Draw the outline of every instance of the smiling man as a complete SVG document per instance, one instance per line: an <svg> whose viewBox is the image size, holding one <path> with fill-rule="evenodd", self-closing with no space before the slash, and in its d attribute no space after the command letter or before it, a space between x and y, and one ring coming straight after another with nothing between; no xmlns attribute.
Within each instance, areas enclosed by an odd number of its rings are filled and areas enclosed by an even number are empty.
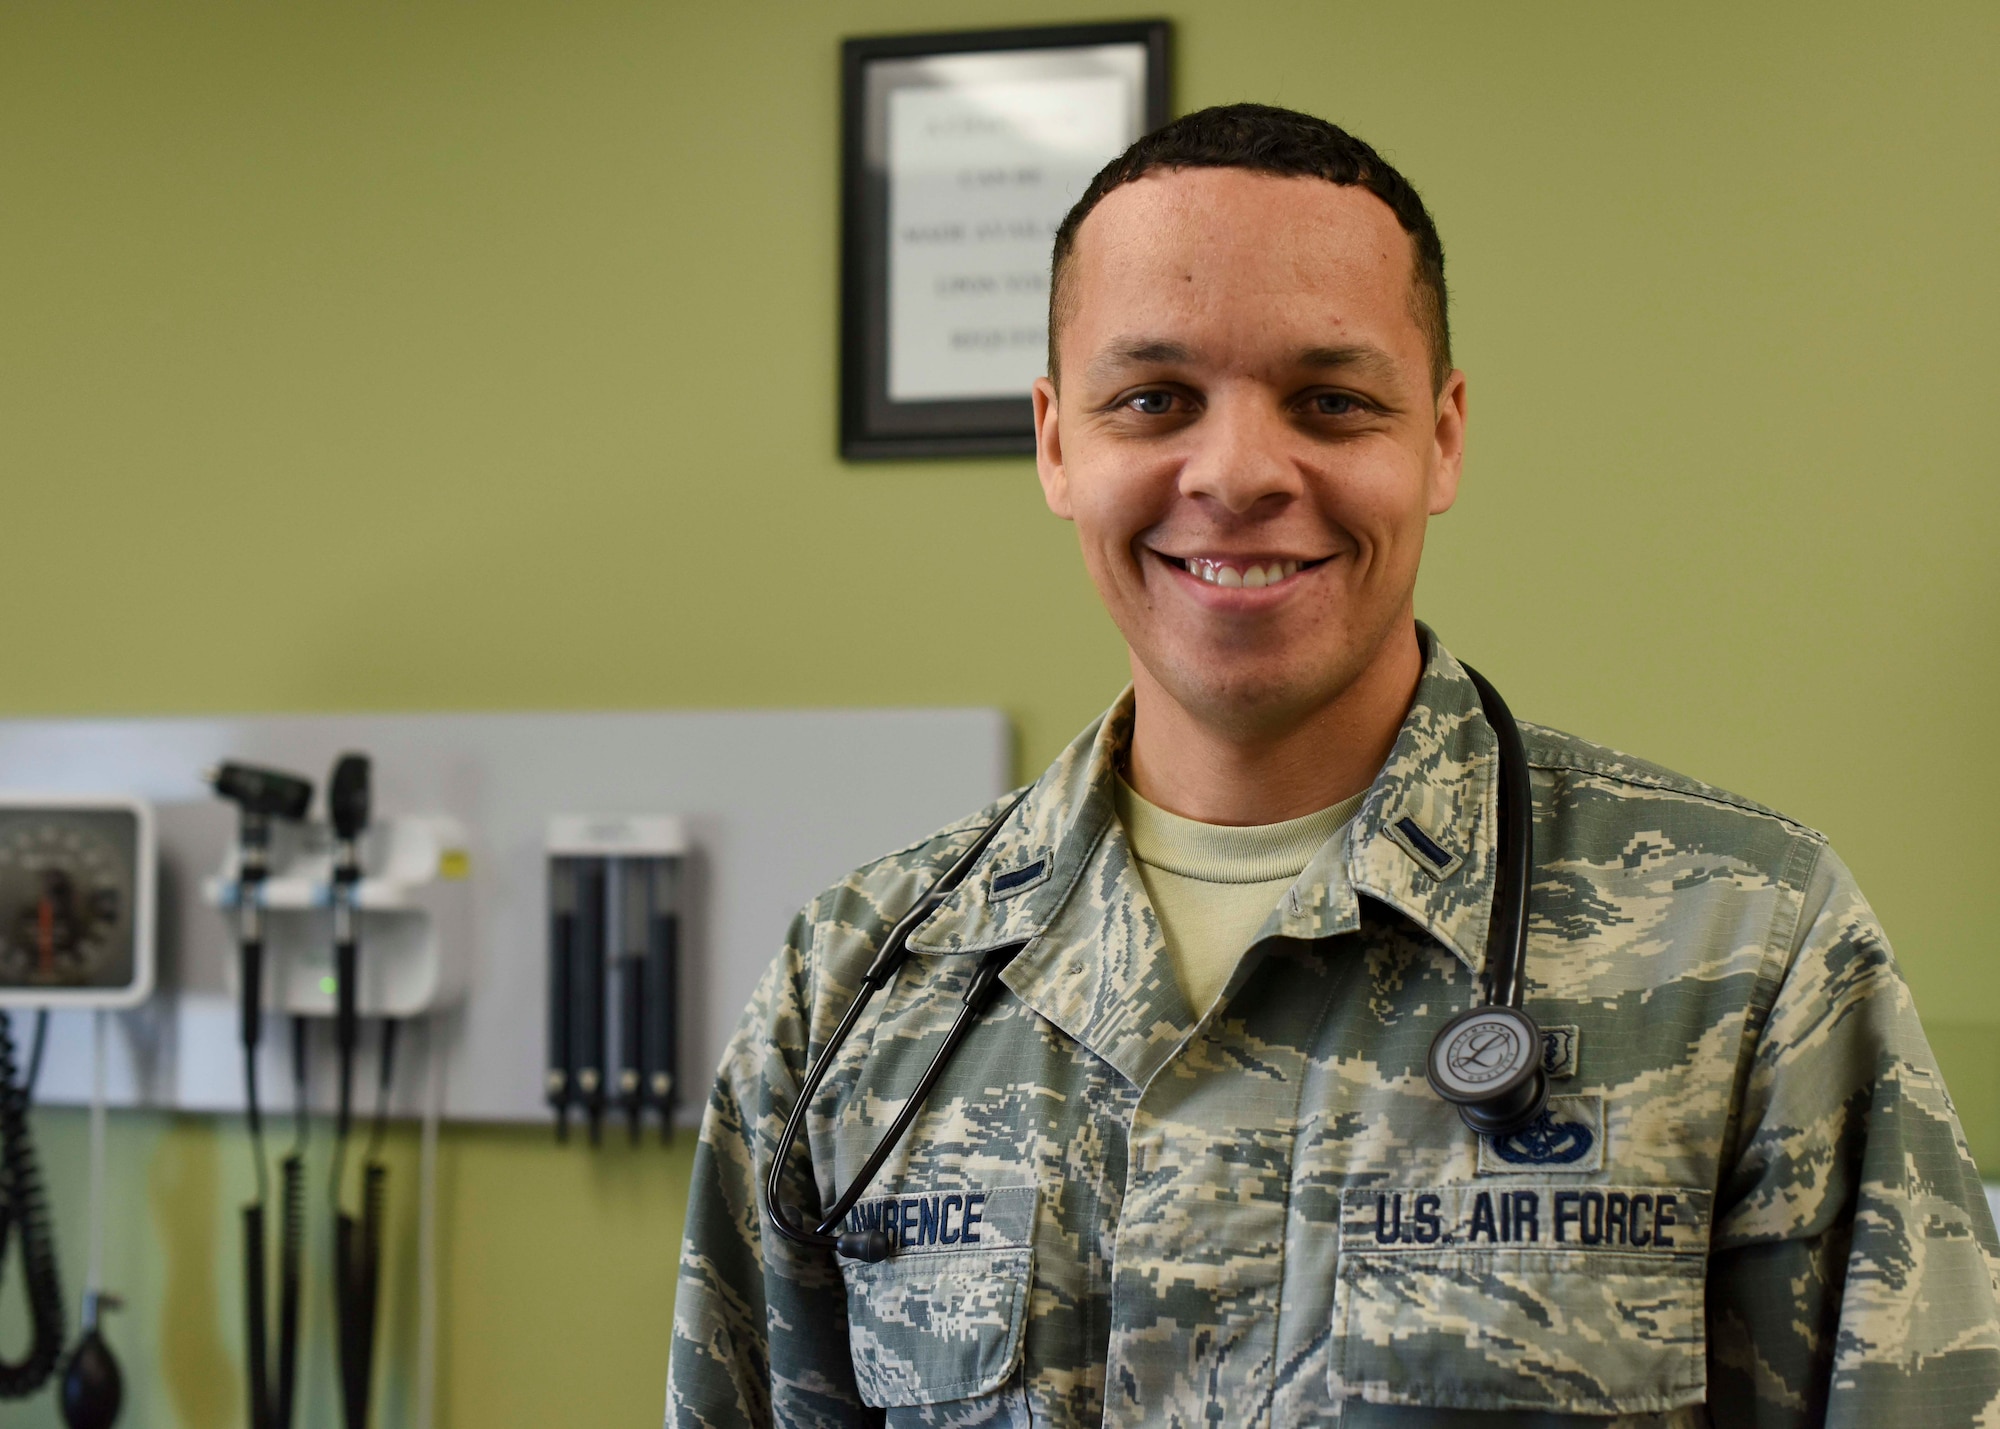
<svg viewBox="0 0 2000 1429"><path fill-rule="evenodd" d="M701 1135L674 1327L667 1419L678 1424L1978 1425L2000 1423L1995 1234L1957 1123L1885 939L1850 876L1817 833L1749 801L1550 729L1523 728L1531 831L1525 1007L1544 1033L1525 1122L1476 1136L1426 1077L1437 1030L1486 999L1479 972L1501 903L1502 725L1412 605L1426 524L1454 503L1466 434L1466 379L1451 364L1441 243L1415 190L1367 145L1313 117L1248 105L1196 113L1141 141L1094 180L1055 240L1049 376L1035 385L1039 477L1130 649L1132 687L1024 793L852 874L802 913L725 1056Z"/></svg>

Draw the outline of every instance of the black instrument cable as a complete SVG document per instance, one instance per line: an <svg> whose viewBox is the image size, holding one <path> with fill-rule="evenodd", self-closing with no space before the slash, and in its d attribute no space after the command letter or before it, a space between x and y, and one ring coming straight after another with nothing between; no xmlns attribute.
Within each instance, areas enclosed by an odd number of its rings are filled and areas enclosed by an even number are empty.
<svg viewBox="0 0 2000 1429"><path fill-rule="evenodd" d="M385 1216L387 1169L381 1158L393 1078L398 1022L385 1018L381 1020L376 1104L364 1158L362 1207L359 1219L340 1208L336 1222L336 1290L340 1383L346 1429L366 1429L369 1414L379 1298L381 1256ZM336 1147L335 1177L336 1205L344 1167L344 1137Z"/></svg>
<svg viewBox="0 0 2000 1429"><path fill-rule="evenodd" d="M49 1009L37 1009L33 1038L25 1083L26 1098L31 1102L38 1079L48 1032Z"/></svg>
<svg viewBox="0 0 2000 1429"><path fill-rule="evenodd" d="M281 1164L281 1222L279 1230L279 1316L275 1383L270 1375L265 1222L270 1190L263 1136L254 1044L246 1049L246 1107L256 1178L256 1199L244 1209L244 1237L248 1376L252 1429L289 1429L294 1413L303 1282L304 1220L304 1150L306 1138L305 1042L302 1018L293 1023L294 1079L297 1111L294 1148Z"/></svg>
<svg viewBox="0 0 2000 1429"><path fill-rule="evenodd" d="M370 819L371 771L367 757L350 753L338 759L328 784L329 817L335 833L332 888L336 990L336 1043L340 1065L331 1193L335 1214L334 1283L338 1332L337 1351L344 1424L350 1429L366 1429L372 1387L387 1172L379 1157L387 1120L398 1023L386 1017L380 1021L377 1100L364 1161L361 1210L358 1218L347 1211L343 1198L347 1143L352 1121L352 1082L359 1037L360 895L363 872L359 843Z"/></svg>
<svg viewBox="0 0 2000 1429"><path fill-rule="evenodd" d="M37 1392L55 1371L64 1349L65 1321L51 1221L27 1120L46 1034L47 1012L38 1013L35 1038L25 1077L17 1081L11 1015L0 1010L0 1278L4 1278L7 1248L18 1233L30 1321L29 1347L20 1361L0 1357L0 1399L21 1399Z"/></svg>
<svg viewBox="0 0 2000 1429"><path fill-rule="evenodd" d="M282 1205L278 1371L273 1421L281 1427L292 1424L296 1399L298 1349L301 1321L304 1273L306 1173L306 1154L309 1141L309 1020L295 1016L291 1025L295 1128L292 1148L281 1164Z"/></svg>
<svg viewBox="0 0 2000 1429"><path fill-rule="evenodd" d="M311 782L286 773L225 762L206 776L217 794L239 808L237 897L240 1013L239 1035L244 1055L246 1114L255 1171L256 1198L242 1210L248 1412L249 1429L288 1429L292 1407L286 1367L295 1374L296 1346L287 1342L286 1323L280 1322L280 1380L275 1385L270 1376L265 1222L269 1193L257 1072L261 1032L264 941L262 886L269 873L269 852L273 820L303 820L311 801ZM288 1193L280 1272L291 1278L302 1255L302 1222L294 1234L291 1198ZM281 1304L298 1288L281 1285Z"/></svg>

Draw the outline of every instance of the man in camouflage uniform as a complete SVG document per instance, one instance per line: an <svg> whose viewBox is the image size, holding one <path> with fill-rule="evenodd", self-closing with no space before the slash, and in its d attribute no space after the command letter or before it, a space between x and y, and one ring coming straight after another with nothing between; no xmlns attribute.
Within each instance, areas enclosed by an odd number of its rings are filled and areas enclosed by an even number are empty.
<svg viewBox="0 0 2000 1429"><path fill-rule="evenodd" d="M1524 727L1535 829L1526 1007L1546 1032L1549 1110L1514 1136L1476 1138L1425 1083L1426 1052L1439 1026L1474 1004L1496 884L1497 740L1463 667L1410 613L1423 524L1456 494L1465 381L1450 365L1437 235L1410 187L1365 144L1307 117L1243 105L1181 119L1106 168L1057 237L1050 379L1036 385L1040 471L1051 508L1076 522L1087 565L1131 648L1134 685L1037 780L959 885L909 938L910 957L837 1054L785 1172L785 1203L808 1225L845 1190L931 1059L986 954L1016 948L992 1002L845 1224L882 1231L890 1253L875 1263L797 1247L771 1232L759 1197L782 1125L887 932L1007 806L1000 803L853 874L803 911L725 1055L702 1130L674 1322L669 1424L1680 1425L2000 1426L1995 1233L1956 1118L1884 936L1849 874L1818 833L1742 798L1549 729ZM1272 825L1360 794L1359 809L1303 863L1203 1006L1192 1005L1119 813L1135 795L1210 827Z"/></svg>

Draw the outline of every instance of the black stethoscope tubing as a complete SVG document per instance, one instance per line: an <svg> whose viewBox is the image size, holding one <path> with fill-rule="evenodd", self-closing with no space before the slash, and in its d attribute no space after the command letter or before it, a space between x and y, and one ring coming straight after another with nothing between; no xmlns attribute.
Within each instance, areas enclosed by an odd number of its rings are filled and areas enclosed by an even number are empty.
<svg viewBox="0 0 2000 1429"><path fill-rule="evenodd" d="M877 1262L887 1253L887 1238L880 1230L835 1232L914 1121L960 1043L997 994L1000 974L1025 944L1007 944L984 954L968 985L960 1011L903 1108L844 1193L810 1231L792 1221L781 1203L781 1184L784 1170L819 1086L871 998L892 981L908 957L907 940L960 884L1031 790L1023 790L894 926L863 977L856 997L809 1070L774 1152L765 1187L765 1210L770 1225L783 1238L801 1246L834 1250L850 1258Z"/></svg>
<svg viewBox="0 0 2000 1429"><path fill-rule="evenodd" d="M1486 1001L1448 1020L1434 1037L1427 1057L1426 1078L1436 1094L1456 1107L1464 1124L1476 1134L1503 1138L1525 1129L1545 1112L1548 1095L1541 1030L1525 1009L1528 908L1533 858L1533 812L1526 751L1517 723L1496 689L1471 666L1463 665L1497 741L1498 785L1494 888L1481 976ZM1460 1073L1466 1060L1484 1062L1471 1082Z"/></svg>
<svg viewBox="0 0 2000 1429"><path fill-rule="evenodd" d="M1477 691L1487 720L1497 737L1499 774L1498 819L1501 832L1496 851L1496 882L1482 977L1490 1004L1519 1008L1524 1001L1528 927L1527 898L1531 883L1532 843L1532 801L1525 748L1517 722L1496 689L1471 666L1462 666Z"/></svg>
<svg viewBox="0 0 2000 1429"><path fill-rule="evenodd" d="M1481 980L1486 1001L1448 1021L1433 1040L1427 1078L1475 1133L1504 1137L1540 1117L1548 1100L1540 1031L1524 1009L1528 902L1532 861L1532 806L1524 745L1516 721L1493 686L1469 666L1464 667L1498 740L1499 820L1493 903ZM792 1220L781 1199L783 1174L817 1092L860 1017L876 993L893 981L908 956L907 940L961 883L1030 791L1022 791L893 927L862 978L857 996L812 1063L773 1153L764 1188L765 1219L780 1237L802 1247L833 1250L847 1258L873 1262L886 1257L889 1239L881 1229L836 1231L918 1116L954 1053L998 993L1000 975L1026 943L1006 944L983 954L965 992L961 1009L903 1107L845 1190L811 1230ZM1476 1060L1498 1045L1509 1060L1477 1069L1486 1081L1474 1087L1448 1073L1455 1051L1469 1044Z"/></svg>

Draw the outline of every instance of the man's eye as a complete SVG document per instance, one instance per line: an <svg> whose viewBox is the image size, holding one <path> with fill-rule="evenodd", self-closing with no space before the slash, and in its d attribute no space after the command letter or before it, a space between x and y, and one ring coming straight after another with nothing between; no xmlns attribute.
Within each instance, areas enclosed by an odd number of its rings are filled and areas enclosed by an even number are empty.
<svg viewBox="0 0 2000 1429"><path fill-rule="evenodd" d="M1126 408L1144 415L1166 415L1172 412L1175 398L1173 393L1165 391L1148 391L1134 395L1126 400Z"/></svg>
<svg viewBox="0 0 2000 1429"><path fill-rule="evenodd" d="M1338 417L1352 415L1362 410L1361 404L1350 395L1341 393L1321 393L1315 395L1311 400L1312 411L1317 415Z"/></svg>

